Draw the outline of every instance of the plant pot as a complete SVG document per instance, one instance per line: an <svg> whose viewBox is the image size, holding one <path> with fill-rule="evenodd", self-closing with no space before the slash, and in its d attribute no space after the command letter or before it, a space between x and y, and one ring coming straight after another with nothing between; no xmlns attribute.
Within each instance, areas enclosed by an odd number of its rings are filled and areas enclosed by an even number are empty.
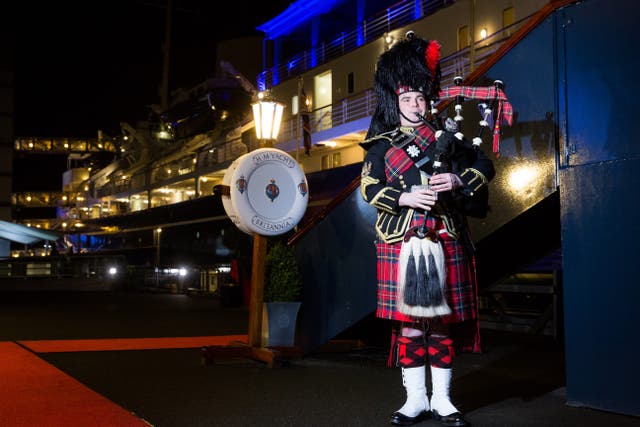
<svg viewBox="0 0 640 427"><path fill-rule="evenodd" d="M297 316L302 302L271 302L263 304L262 337L262 347L291 347L295 346L295 341Z"/></svg>

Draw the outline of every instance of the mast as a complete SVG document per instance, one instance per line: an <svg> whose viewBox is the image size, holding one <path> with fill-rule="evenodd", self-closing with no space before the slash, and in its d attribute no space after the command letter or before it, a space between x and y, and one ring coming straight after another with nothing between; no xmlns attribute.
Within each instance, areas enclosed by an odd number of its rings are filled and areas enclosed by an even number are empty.
<svg viewBox="0 0 640 427"><path fill-rule="evenodd" d="M170 58L171 42L172 22L173 0L167 0L166 16L165 39L163 46L163 59L162 78L160 95L161 97L161 110L165 112L168 108L169 100L169 74Z"/></svg>

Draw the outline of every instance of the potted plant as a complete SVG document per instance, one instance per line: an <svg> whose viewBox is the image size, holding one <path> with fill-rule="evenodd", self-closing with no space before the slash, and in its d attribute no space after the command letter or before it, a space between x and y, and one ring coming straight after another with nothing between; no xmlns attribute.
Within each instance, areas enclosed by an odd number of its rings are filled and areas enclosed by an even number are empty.
<svg viewBox="0 0 640 427"><path fill-rule="evenodd" d="M282 238L272 242L268 250L265 263L264 303L263 310L263 346L276 347L293 347L295 342L296 320L301 304L303 285L302 278L294 252L292 247L286 244Z"/></svg>

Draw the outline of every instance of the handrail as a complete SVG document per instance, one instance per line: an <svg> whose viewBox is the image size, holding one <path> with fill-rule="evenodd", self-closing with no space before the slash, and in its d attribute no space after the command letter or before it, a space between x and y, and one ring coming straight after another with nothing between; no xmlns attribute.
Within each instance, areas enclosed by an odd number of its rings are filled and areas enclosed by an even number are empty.
<svg viewBox="0 0 640 427"><path fill-rule="evenodd" d="M106 139L84 138L50 137L16 137L14 141L14 151L40 152L63 153L85 153L108 152L116 152L117 148L113 142Z"/></svg>
<svg viewBox="0 0 640 427"><path fill-rule="evenodd" d="M382 36L391 30L408 24L422 18L424 15L416 19L415 8L417 4L413 1L401 1L378 13L372 17L363 21L361 29L356 28L348 32L342 32L336 35L334 39L328 42L323 42L319 45L283 61L283 65L276 66L262 72L257 77L258 85L263 89L267 89L267 81L273 82L275 74L279 80L295 77L318 65L326 63ZM433 11L449 5L450 1L444 0L423 0L419 6L424 10Z"/></svg>
<svg viewBox="0 0 640 427"><path fill-rule="evenodd" d="M498 48L477 68L463 81L462 85L471 85L483 75L527 35L542 22L557 10L568 5L578 2L582 0L551 0L547 4L529 18L526 23L522 26L503 44ZM292 245L329 214L333 209L347 198L360 184L360 174L326 206L288 239L287 244ZM442 112L452 101L448 99L438 104L437 109Z"/></svg>

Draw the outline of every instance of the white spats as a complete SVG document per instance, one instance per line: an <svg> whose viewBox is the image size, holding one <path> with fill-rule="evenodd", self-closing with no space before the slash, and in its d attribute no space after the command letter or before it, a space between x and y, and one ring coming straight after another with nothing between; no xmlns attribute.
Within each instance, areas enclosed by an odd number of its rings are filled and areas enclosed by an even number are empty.
<svg viewBox="0 0 640 427"><path fill-rule="evenodd" d="M450 387L452 375L452 369L440 368L431 366L432 386L431 409L441 416L446 416L460 411L450 402Z"/></svg>
<svg viewBox="0 0 640 427"><path fill-rule="evenodd" d="M426 411L429 411L429 401L426 393L425 374L425 366L420 367L406 368L402 368L402 374L403 384L406 390L407 395L407 399L405 403L398 411L404 415L412 418L417 416Z"/></svg>

